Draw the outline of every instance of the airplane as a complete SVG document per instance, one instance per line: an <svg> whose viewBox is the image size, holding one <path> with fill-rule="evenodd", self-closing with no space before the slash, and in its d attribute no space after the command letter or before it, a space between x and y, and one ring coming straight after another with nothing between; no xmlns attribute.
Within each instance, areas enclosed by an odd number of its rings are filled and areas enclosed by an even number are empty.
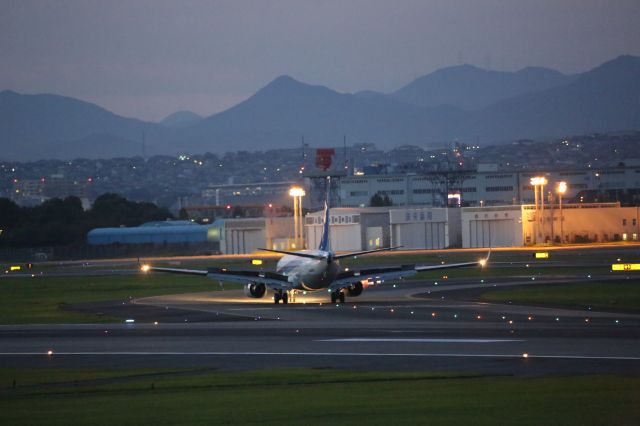
<svg viewBox="0 0 640 426"><path fill-rule="evenodd" d="M141 265L142 272L160 272L196 275L218 280L244 284L244 295L253 298L261 298L265 296L269 287L274 293L273 300L276 305L281 301L285 304L294 299L298 291L311 292L325 290L330 293L331 303L344 303L346 294L352 297L359 296L368 283L380 283L386 280L405 278L423 271L478 266L484 268L488 263L490 251L486 258L471 262L419 266L413 265L406 265L386 267L377 267L354 270L347 268L341 268L339 260L346 258L396 249L400 247L390 247L339 254L334 253L330 248L329 233L329 200L330 178L327 178L327 189L324 207L324 217L323 230L319 246L316 250L289 251L265 249L258 249L285 255L277 263L276 272L270 272L251 270L229 270L225 268L210 267L206 270L170 268Z"/></svg>

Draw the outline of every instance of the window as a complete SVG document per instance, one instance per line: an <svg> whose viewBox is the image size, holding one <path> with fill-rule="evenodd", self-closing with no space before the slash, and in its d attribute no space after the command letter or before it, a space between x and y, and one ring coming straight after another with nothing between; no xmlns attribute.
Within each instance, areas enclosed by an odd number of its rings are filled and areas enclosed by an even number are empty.
<svg viewBox="0 0 640 426"><path fill-rule="evenodd" d="M626 219L622 219L622 226L626 226L627 224L627 219L625 218Z"/></svg>
<svg viewBox="0 0 640 426"><path fill-rule="evenodd" d="M486 190L488 192L498 192L513 191L513 186L496 186L494 187L487 187Z"/></svg>
<svg viewBox="0 0 640 426"><path fill-rule="evenodd" d="M513 175L511 174L497 174L495 175L487 175L486 174L485 179L500 179L509 178L513 178Z"/></svg>

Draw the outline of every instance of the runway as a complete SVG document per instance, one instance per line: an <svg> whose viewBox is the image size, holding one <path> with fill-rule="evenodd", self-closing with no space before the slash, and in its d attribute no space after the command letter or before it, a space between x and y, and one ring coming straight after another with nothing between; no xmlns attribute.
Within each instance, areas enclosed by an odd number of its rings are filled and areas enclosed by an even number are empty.
<svg viewBox="0 0 640 426"><path fill-rule="evenodd" d="M130 319L134 322L116 324L0 326L0 362L7 367L30 367L47 366L104 368L109 367L206 367L227 370L249 370L291 367L406 370L432 370L525 375L603 373L640 374L640 315L482 303L475 300L477 293L493 287L519 285L551 285L556 282L552 276L533 283L529 280L512 278L496 279L488 283L464 279L435 285L431 282L405 282L395 286L386 284L369 288L360 296L340 305L327 303L328 293L299 295L296 304L276 305L269 299L247 299L241 291L231 290L147 298L90 305L83 309L99 309L106 314Z"/></svg>

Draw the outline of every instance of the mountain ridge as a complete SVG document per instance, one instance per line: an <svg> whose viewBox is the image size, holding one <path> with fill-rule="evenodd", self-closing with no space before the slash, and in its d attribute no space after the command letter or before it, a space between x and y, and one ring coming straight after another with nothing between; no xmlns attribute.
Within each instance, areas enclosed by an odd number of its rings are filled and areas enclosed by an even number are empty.
<svg viewBox="0 0 640 426"><path fill-rule="evenodd" d="M49 94L27 95L8 90L0 91L0 144L3 159L33 160L52 155L61 158L140 155L144 139L146 154L174 154L182 152L217 152L296 147L302 136L313 145L340 144L344 135L357 142L373 142L384 148L407 144L434 146L456 139L497 143L519 138L550 137L598 131L634 130L640 128L640 88L634 83L640 79L640 57L623 55L580 74L569 76L542 67L527 67L513 73L488 71L473 66L449 67L421 77L433 79L435 73L459 85L459 74L485 76L471 83L477 87L484 77L518 80L533 74L535 83L544 88L519 93L523 85L500 82L498 86L511 88L501 92L498 100L482 107L466 108L455 102L440 102L447 96L454 100L468 89L445 91L419 105L394 95L419 79L390 94L368 91L343 94L325 86L303 83L288 75L278 76L247 99L222 112L204 118L188 112L184 118L193 119L190 124L179 118L177 127L119 116L97 105L69 97ZM471 102L486 102L489 98L480 96Z"/></svg>

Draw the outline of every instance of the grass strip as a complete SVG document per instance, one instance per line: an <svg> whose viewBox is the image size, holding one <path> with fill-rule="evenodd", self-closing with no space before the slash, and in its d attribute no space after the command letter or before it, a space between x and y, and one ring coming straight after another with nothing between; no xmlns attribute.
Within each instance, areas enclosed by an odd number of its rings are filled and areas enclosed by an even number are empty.
<svg viewBox="0 0 640 426"><path fill-rule="evenodd" d="M257 371L238 373L198 372L164 376L160 370L155 377L146 376L125 381L106 382L98 385L87 380L100 372L75 372L87 383L65 388L56 387L2 388L0 402L0 423L13 425L34 424L69 424L69 418L76 424L108 425L231 424L366 424L476 424L562 425L571 424L595 425L635 424L640 415L640 377L594 376L521 378L511 377L464 377L443 374L402 372L350 372L335 370L292 369ZM121 377L139 373L122 370Z"/></svg>
<svg viewBox="0 0 640 426"><path fill-rule="evenodd" d="M619 311L640 311L640 281L636 280L629 281L601 282L590 282L570 284L561 284L487 291L480 296L481 300L494 303L509 302L518 304L548 305L586 308L590 307L601 309Z"/></svg>
<svg viewBox="0 0 640 426"><path fill-rule="evenodd" d="M0 323L5 324L38 323L71 323L94 322L112 322L112 319L94 315L66 311L59 308L65 304L114 300L169 294L219 290L217 282L202 277L162 274L141 274L128 276L98 276L50 277L37 275L32 278L16 278L0 279Z"/></svg>

